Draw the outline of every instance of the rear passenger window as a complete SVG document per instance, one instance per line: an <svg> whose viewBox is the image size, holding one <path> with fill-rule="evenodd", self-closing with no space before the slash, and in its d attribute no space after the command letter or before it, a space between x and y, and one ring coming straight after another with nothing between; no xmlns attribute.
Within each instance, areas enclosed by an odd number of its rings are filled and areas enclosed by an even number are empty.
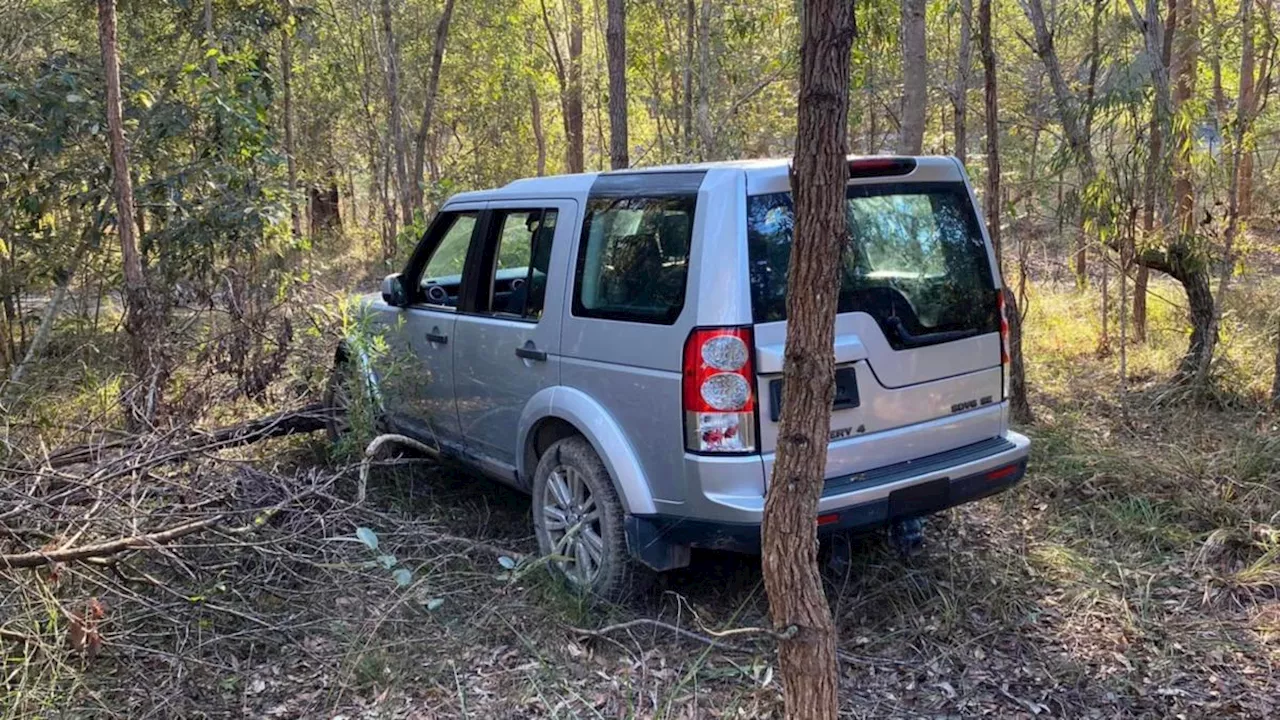
<svg viewBox="0 0 1280 720"><path fill-rule="evenodd" d="M665 324L672 324L683 309L696 196L638 197L599 199L590 201L577 263L573 312L580 316Z"/></svg>
<svg viewBox="0 0 1280 720"><path fill-rule="evenodd" d="M555 209L534 209L530 210L495 210L493 226L497 228L496 251L489 249L492 269L487 290L487 305L476 309L537 320L541 316L545 298L552 245L558 213Z"/></svg>

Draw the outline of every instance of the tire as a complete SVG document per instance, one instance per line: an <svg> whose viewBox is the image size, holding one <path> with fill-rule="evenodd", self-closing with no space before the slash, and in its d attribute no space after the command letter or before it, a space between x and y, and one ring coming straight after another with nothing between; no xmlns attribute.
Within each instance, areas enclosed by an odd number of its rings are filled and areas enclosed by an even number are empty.
<svg viewBox="0 0 1280 720"><path fill-rule="evenodd" d="M352 397L351 393L352 367L345 358L339 357L335 361L325 388L324 404L328 414L325 421L326 434L331 443L335 444L343 440L351 431L348 414Z"/></svg>
<svg viewBox="0 0 1280 720"><path fill-rule="evenodd" d="M557 441L544 452L538 463L533 480L533 514L535 531L541 555L563 555L573 559L551 561L548 566L576 591L595 595L611 601L623 600L652 574L632 558L628 550L625 531L625 513L606 468L588 441L579 435Z"/></svg>

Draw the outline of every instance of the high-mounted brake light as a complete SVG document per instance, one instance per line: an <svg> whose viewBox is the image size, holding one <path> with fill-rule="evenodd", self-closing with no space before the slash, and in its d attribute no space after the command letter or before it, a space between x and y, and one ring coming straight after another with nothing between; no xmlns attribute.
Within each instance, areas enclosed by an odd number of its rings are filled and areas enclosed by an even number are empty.
<svg viewBox="0 0 1280 720"><path fill-rule="evenodd" d="M1010 333L1008 318L1008 309L1006 305L1004 292L1003 288L997 288L997 301L999 312L1001 351L1000 359L1002 368L1002 398L1009 398L1010 370L1010 364L1011 360L1009 339Z"/></svg>
<svg viewBox="0 0 1280 720"><path fill-rule="evenodd" d="M756 450L754 372L751 356L753 337L750 328L701 328L691 332L684 346L682 392L685 421L686 447L690 451L704 453L733 453L752 452Z"/></svg>
<svg viewBox="0 0 1280 720"><path fill-rule="evenodd" d="M916 159L904 157L872 157L870 158L862 158L848 161L849 179L873 177L907 175L916 168Z"/></svg>

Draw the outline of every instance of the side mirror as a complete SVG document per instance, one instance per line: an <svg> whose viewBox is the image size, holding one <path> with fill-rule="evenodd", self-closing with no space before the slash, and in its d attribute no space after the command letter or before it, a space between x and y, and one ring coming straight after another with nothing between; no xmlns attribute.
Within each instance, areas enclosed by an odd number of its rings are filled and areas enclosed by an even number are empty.
<svg viewBox="0 0 1280 720"><path fill-rule="evenodd" d="M390 306L401 307L408 305L408 296L402 283L401 274L395 273L385 277L381 285L381 293L383 301Z"/></svg>

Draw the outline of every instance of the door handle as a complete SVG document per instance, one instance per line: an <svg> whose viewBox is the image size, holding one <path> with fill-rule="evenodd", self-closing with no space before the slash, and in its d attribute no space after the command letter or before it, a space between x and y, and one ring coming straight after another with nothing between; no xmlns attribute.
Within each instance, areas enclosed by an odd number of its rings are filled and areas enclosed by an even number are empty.
<svg viewBox="0 0 1280 720"><path fill-rule="evenodd" d="M536 349L532 342L531 342L525 346L515 348L515 354L521 358L536 361L547 361L547 352Z"/></svg>
<svg viewBox="0 0 1280 720"><path fill-rule="evenodd" d="M429 342L439 344L447 344L448 340L448 336L437 332L428 332L425 336Z"/></svg>

